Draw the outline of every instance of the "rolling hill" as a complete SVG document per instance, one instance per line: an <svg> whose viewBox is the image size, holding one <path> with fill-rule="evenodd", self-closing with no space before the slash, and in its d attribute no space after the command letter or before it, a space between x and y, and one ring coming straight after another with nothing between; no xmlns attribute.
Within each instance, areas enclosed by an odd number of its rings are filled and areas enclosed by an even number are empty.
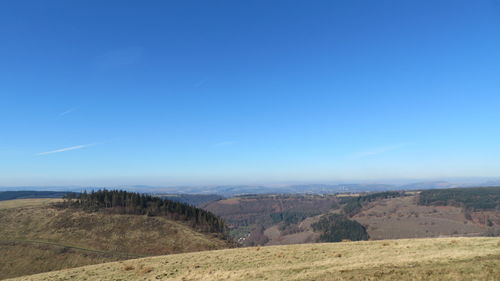
<svg viewBox="0 0 500 281"><path fill-rule="evenodd" d="M219 280L317 280L465 280L497 280L500 275L500 238L432 238L430 239L415 239L309 244L242 248L160 256L94 265L18 278L12 280L30 280L34 281L51 280L103 280L202 280L206 281Z"/></svg>
<svg viewBox="0 0 500 281"><path fill-rule="evenodd" d="M351 218L366 226L369 234L372 239L388 239L411 238L433 237L448 236L483 236L489 233L494 233L500 221L500 212L471 211L468 219L463 208L454 206L429 206L417 204L418 196L407 196L397 198L383 199L367 203L360 212ZM496 224L489 226L473 218L484 216L487 213Z"/></svg>
<svg viewBox="0 0 500 281"><path fill-rule="evenodd" d="M60 199L21 199L0 202L0 279L85 265L148 256L218 249L232 247L232 243L221 238L220 234L197 230L191 222L182 219L177 220L162 216L109 213L100 211L86 211L76 208L56 208L51 204L63 201Z"/></svg>
<svg viewBox="0 0 500 281"><path fill-rule="evenodd" d="M476 187L470 188L437 189L422 191L393 191L365 193L350 193L331 195L305 195L296 194L290 195L276 194L240 196L208 203L203 207L225 219L229 224L232 236L246 246L261 245L280 245L329 241L325 236L328 226L324 224L323 228L313 227L322 217L343 214L350 220L363 224L370 239L390 239L458 236L500 236L500 187ZM353 231L332 239L337 240L347 239L354 240ZM339 219L350 225L355 225L338 216L336 220L332 221L332 225L338 223Z"/></svg>
<svg viewBox="0 0 500 281"><path fill-rule="evenodd" d="M229 225L233 238L238 240L245 246L249 245L278 244L290 242L301 243L314 241L318 235L314 234L311 229L307 227L310 223L302 223L300 228L296 225L309 218L328 212L332 209L338 208L338 200L336 196L332 195L275 194L267 195L249 195L230 198L208 203L203 208L223 218ZM288 233L282 233L286 227L289 231ZM268 230L266 234L262 233L266 230ZM263 236L267 237L262 241Z"/></svg>

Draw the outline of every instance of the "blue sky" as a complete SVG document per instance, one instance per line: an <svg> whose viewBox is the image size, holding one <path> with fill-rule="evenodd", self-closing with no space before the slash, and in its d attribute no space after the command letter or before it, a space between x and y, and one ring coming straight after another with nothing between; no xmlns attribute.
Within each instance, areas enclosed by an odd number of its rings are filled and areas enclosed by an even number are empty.
<svg viewBox="0 0 500 281"><path fill-rule="evenodd" d="M6 0L0 3L0 185L6 185L225 184L314 182L453 177L500 176L500 3L496 1L182 1L33 1Z"/></svg>

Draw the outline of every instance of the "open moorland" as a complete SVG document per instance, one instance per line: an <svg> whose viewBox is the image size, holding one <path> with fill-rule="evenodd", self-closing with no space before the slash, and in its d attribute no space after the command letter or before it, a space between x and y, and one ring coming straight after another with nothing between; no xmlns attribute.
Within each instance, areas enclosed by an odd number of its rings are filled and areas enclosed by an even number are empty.
<svg viewBox="0 0 500 281"><path fill-rule="evenodd" d="M87 212L76 209L64 209L52 207L51 203L60 202L60 199L21 199L9 201L0 201L0 279L85 265L148 256L228 248L230 243L212 234L196 231L190 224L160 216L133 215L127 214L112 214L100 212Z"/></svg>
<svg viewBox="0 0 500 281"><path fill-rule="evenodd" d="M161 256L94 265L23 277L14 280L50 281L75 280L186 280L202 280L206 281L219 280L314 280L440 280L499 280L500 272L500 238L429 238L427 239L412 239L331 243L257 247L243 248Z"/></svg>

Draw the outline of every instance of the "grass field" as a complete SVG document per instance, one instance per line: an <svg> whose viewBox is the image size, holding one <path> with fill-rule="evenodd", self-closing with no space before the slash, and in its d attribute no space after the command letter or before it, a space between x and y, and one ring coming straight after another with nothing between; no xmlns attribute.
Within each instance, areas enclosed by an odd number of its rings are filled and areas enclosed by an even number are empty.
<svg viewBox="0 0 500 281"><path fill-rule="evenodd" d="M25 277L16 280L129 280L199 280L209 281L218 280L382 280L500 280L500 238L427 238L425 239L412 239L313 244L243 248L201 252L154 257L94 265Z"/></svg>
<svg viewBox="0 0 500 281"><path fill-rule="evenodd" d="M58 202L62 200L62 199L45 198L43 199L20 199L10 200L0 201L0 210L4 209L8 209L24 207L35 207L46 206L52 203Z"/></svg>

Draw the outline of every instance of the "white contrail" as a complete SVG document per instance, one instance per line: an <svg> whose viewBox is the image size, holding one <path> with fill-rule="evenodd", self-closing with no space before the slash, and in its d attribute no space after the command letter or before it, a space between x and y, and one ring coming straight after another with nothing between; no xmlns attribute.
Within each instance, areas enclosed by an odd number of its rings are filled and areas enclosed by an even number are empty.
<svg viewBox="0 0 500 281"><path fill-rule="evenodd" d="M222 146L227 146L236 144L236 142L232 141L224 141L220 142L213 145L219 147Z"/></svg>
<svg viewBox="0 0 500 281"><path fill-rule="evenodd" d="M68 114L71 113L77 109L75 108L71 108L65 111L60 113L59 116L63 116Z"/></svg>
<svg viewBox="0 0 500 281"><path fill-rule="evenodd" d="M44 152L37 153L36 155L45 155L57 153L74 150L81 149L91 146L95 145L93 144L87 144L83 145L79 145L63 148L55 150Z"/></svg>

